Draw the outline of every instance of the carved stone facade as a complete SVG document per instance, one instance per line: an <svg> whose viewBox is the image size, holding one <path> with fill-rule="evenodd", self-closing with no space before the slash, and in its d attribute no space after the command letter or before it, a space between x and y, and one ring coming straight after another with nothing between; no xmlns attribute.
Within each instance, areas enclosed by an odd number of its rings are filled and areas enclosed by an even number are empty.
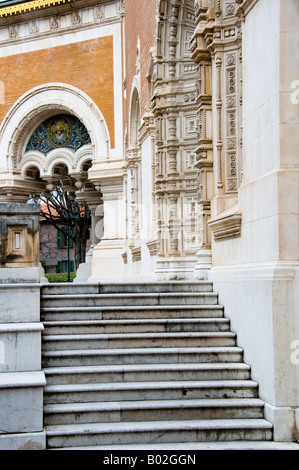
<svg viewBox="0 0 299 470"><path fill-rule="evenodd" d="M211 279L240 339L266 402L269 420L275 424L276 440L295 439L299 428L299 377L289 360L290 346L299 336L298 314L299 244L298 178L299 116L296 85L299 77L299 67L294 55L299 46L299 12L295 0L271 0L271 15L268 0L76 0L70 2L29 1L25 11L18 11L17 1L12 5L13 15L8 12L0 0L0 202L25 202L29 195L52 189L60 178L78 200L87 201L92 209L92 248L78 274L78 281L111 281ZM75 151L64 146L53 149L46 155L27 146L34 131L42 122L63 115L70 115L81 121L91 140ZM287 377L288 391L280 384Z"/></svg>
<svg viewBox="0 0 299 470"><path fill-rule="evenodd" d="M197 153L197 164L200 174L199 182L204 220L205 245L211 247L210 232L214 225L208 226L210 218L217 219L218 215L237 203L238 199L237 194L242 180L242 35L240 19L236 15L237 3L233 1L215 1L209 2L203 1L195 2L197 25L191 44L193 60L198 64L198 127L199 131ZM211 175L212 173L214 192L211 193ZM211 205L211 194L214 200ZM234 234L238 236L238 230Z"/></svg>

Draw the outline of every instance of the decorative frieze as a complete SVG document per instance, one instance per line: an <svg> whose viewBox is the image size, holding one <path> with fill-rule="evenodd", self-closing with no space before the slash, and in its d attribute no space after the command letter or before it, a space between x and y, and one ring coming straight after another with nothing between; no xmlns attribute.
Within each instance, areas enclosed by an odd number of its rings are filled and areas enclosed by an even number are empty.
<svg viewBox="0 0 299 470"><path fill-rule="evenodd" d="M10 44L12 42L43 38L48 36L53 37L53 35L88 27L97 27L99 23L103 24L108 24L112 22L118 22L121 20L119 10L120 2L115 0L115 9L111 8L111 4L105 4L76 11L65 12L60 15L39 17L31 21L21 22L21 16L16 24L11 24L6 26L0 27L0 45ZM0 16L8 16L3 14L4 8L0 10ZM48 2L49 4L59 4L58 0L54 2ZM36 2L29 1L28 6ZM34 19L34 10L31 15ZM64 3L70 0L63 0ZM19 4L14 7L18 8Z"/></svg>

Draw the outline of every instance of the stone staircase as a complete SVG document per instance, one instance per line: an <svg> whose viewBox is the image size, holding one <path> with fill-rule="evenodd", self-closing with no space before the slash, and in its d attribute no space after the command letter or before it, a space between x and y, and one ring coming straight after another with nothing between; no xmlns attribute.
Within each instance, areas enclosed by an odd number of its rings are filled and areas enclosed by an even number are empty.
<svg viewBox="0 0 299 470"><path fill-rule="evenodd" d="M251 379L250 367L243 362L243 352L236 344L236 336L232 331L210 282L173 282L173 283L102 285L50 285L42 287L42 318L45 328L43 338L43 366L47 381L44 396L44 419L48 449L104 448L138 446L144 449L151 445L178 445L195 443L237 441L270 441L272 437L272 425L265 420L263 414L264 403L258 398L258 386Z"/></svg>

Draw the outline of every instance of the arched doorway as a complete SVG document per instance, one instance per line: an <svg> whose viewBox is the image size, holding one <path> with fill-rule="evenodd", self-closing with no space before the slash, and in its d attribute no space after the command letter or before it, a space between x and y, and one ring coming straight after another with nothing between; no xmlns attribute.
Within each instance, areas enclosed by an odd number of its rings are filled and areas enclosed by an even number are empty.
<svg viewBox="0 0 299 470"><path fill-rule="evenodd" d="M89 180L89 172L95 161L104 161L109 158L110 148L110 142L107 127L100 111L88 96L73 87L62 84L50 84L35 88L18 100L8 113L0 128L0 147L1 151L0 164L1 169L0 184L0 201L21 202L26 202L31 194L38 196L45 191L51 191L61 182L69 195L80 203L86 202L91 208L93 215L92 219L95 223L95 211L101 204L101 191ZM93 233L95 227L91 227L91 239L95 244L100 240Z"/></svg>

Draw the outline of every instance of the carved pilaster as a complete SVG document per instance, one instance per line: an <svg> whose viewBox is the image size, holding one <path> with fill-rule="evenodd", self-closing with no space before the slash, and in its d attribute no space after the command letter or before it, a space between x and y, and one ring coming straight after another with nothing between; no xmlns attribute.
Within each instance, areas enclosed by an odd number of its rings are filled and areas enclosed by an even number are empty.
<svg viewBox="0 0 299 470"><path fill-rule="evenodd" d="M241 78L242 50L240 21L237 15L238 8L241 1L233 0L212 0L208 2L202 1L195 2L197 26L192 43L193 50L192 56L198 65L200 88L204 88L205 84L202 75L202 70L205 59L211 60L213 73L212 80L213 112L215 113L213 122L214 126L213 133L214 137L213 150L215 192L214 196L219 197L219 207L214 208L218 214L227 207L236 202L237 192L241 182L242 166L242 131L241 127L242 95ZM206 130L205 103L199 98L198 120L200 129L199 144L197 150L197 155L205 154L202 140ZM200 191L205 192L204 175L200 175ZM199 158L199 162L203 159Z"/></svg>

